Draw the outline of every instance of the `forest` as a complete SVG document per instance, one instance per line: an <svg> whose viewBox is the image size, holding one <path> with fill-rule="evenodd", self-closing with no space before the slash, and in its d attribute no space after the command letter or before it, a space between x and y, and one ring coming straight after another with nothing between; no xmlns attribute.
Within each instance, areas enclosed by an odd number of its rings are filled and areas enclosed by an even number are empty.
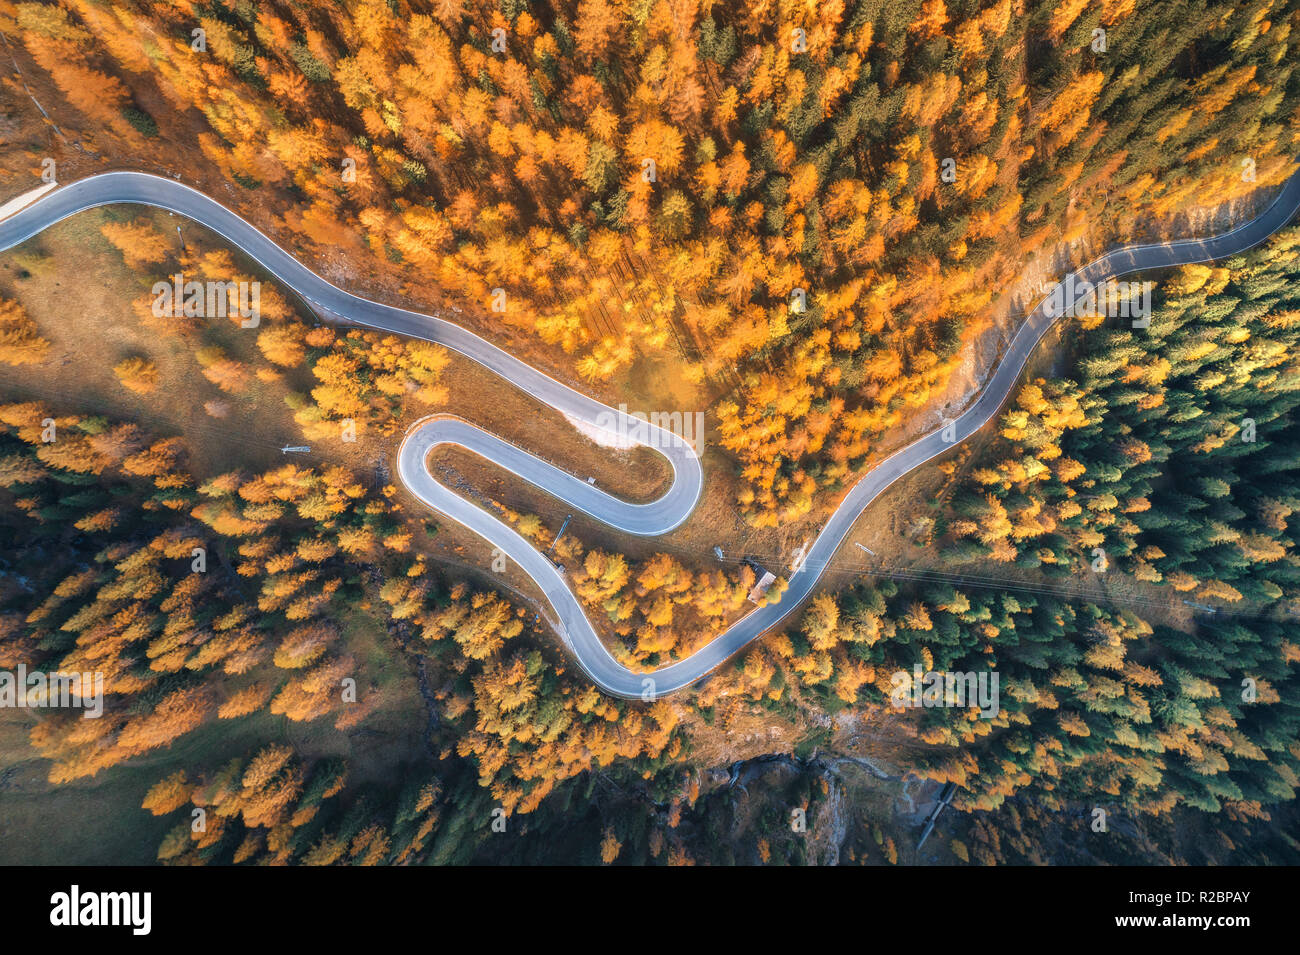
<svg viewBox="0 0 1300 955"><path fill-rule="evenodd" d="M1149 329L1084 318L1061 333L1058 360L1023 380L988 438L940 466L925 580L848 569L795 615L688 693L644 703L602 696L567 656L536 598L369 465L419 416L456 407L469 373L441 347L327 322L213 236L174 238L167 216L121 206L79 216L86 274L130 293L86 319L108 343L129 326L135 347L107 346L113 396L40 392L65 359L69 307L47 295L59 265L44 236L2 257L0 309L0 666L104 673L105 716L30 711L6 726L0 792L15 769L32 794L105 785L118 814L150 839L138 861L171 864L725 863L916 862L915 827L896 810L899 787L959 785L937 849L948 863L1299 862L1294 798L1300 779L1300 715L1295 704L1300 571L1290 517L1300 509L1299 227L1235 259L1161 273ZM752 550L771 553L818 526L853 480L987 372L988 344L1019 318L1009 293L1118 242L1213 231L1294 173L1300 134L1294 3L1187 0L750 3L691 0L363 0L353 3L0 1L2 199L35 187L48 157L64 181L115 167L179 176L237 210L323 275L349 289L454 319L576 387L617 404L626 388L707 413L711 521L733 510ZM553 547L618 661L647 671L689 655L751 609L752 568L714 564L692 536L639 548L580 526ZM227 466L166 412L188 401L214 429L274 409L315 457L269 464L233 441ZM179 272L198 281L260 282L260 327L155 313L151 288ZM1000 711L891 708L891 677L915 668L1001 675ZM559 521L512 493L484 502L540 548L554 542ZM1086 839L1095 808L1124 821L1125 840Z"/></svg>
<svg viewBox="0 0 1300 955"><path fill-rule="evenodd" d="M610 386L648 353L696 385L736 470L735 501L755 528L802 518L862 467L878 439L941 393L988 321L995 293L1056 242L1132 239L1145 224L1227 202L1285 178L1297 153L1297 84L1288 45L1296 11L1276 2L1060 3L832 2L814 5L586 0L562 3L365 0L345 6L242 2L209 4L72 1L0 5L32 64L70 106L95 149L187 173L201 182L235 183L266 228L323 263L360 260L369 279L435 304L454 301L502 343L525 349L595 387Z"/></svg>

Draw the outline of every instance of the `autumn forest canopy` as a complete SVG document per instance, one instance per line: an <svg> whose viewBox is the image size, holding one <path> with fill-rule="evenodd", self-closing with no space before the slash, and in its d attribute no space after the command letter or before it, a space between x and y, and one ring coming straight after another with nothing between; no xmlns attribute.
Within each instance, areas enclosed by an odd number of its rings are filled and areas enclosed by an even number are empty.
<svg viewBox="0 0 1300 955"><path fill-rule="evenodd" d="M473 536L402 491L393 452L411 424L431 412L463 417L604 488L655 497L654 472L632 453L596 446L448 348L337 322L218 237L157 209L113 206L83 213L0 255L0 667L104 673L106 712L0 711L0 782L14 772L19 821L51 793L92 792L122 818L133 861L178 864L706 863L916 862L916 823L897 795L958 787L930 862L1295 862L1300 755L1300 559L1294 525L1300 506L1300 225L1234 258L1159 272L1149 327L1093 316L1049 336L993 424L868 510L873 547L841 558L807 604L687 693L644 701L602 695L567 653L536 587ZM821 0L815 3L688 0L358 0L344 4L257 0L0 0L0 203L37 187L48 159L62 183L114 168L176 176L237 212L329 281L365 297L444 317L611 406L631 400L704 412L706 494L691 524L661 541L632 540L567 512L468 454L437 461L444 480L552 557L615 660L639 674L685 659L788 586L791 547L814 538L850 486L892 452L974 397L1038 289L1113 245L1219 232L1257 212L1295 170L1300 147L1299 5L1289 0ZM200 282L260 283L260 323L158 313L151 288L179 273ZM897 676L916 669L1000 676L1000 708L891 706ZM1078 845L1067 820L1101 805L1143 835Z"/></svg>
<svg viewBox="0 0 1300 955"><path fill-rule="evenodd" d="M746 518L760 528L808 514L815 496L860 471L878 437L943 390L1001 288L1043 246L1086 234L1096 243L1131 235L1139 223L1221 203L1284 177L1296 152L1296 104L1288 45L1295 13L1278 3L920 3L718 4L584 0L575 4L360 2L341 6L256 3L159 5L70 1L11 5L13 28L99 148L171 167L182 147L200 180L238 183L232 200L324 262L344 258L429 300L458 303L490 333L596 385L613 384L641 353L668 353L711 405L720 443L739 471L735 493ZM493 290L505 290L505 311L492 312ZM941 181L943 160L954 161L955 181ZM206 53L194 51L193 29L202 29Z"/></svg>

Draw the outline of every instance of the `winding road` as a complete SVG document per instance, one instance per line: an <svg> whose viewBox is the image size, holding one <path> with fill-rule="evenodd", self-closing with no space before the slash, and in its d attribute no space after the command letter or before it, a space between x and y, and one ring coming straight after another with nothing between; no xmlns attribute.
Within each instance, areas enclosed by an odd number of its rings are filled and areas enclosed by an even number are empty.
<svg viewBox="0 0 1300 955"><path fill-rule="evenodd" d="M1036 306L1019 328L976 400L954 421L906 446L868 472L849 490L805 555L780 601L754 610L690 657L650 673L639 673L622 666L606 648L559 569L511 527L436 481L425 464L432 448L444 443L469 449L588 515L620 531L645 536L663 535L684 523L698 502L704 482L701 464L690 444L671 432L630 417L563 384L459 326L437 317L390 306L348 293L317 275L242 217L202 193L173 180L140 172L120 171L94 175L34 196L29 204L0 221L0 252L21 244L57 222L91 208L122 203L152 206L186 216L227 239L314 307L363 326L444 345L479 363L527 394L586 426L630 437L664 455L673 469L673 483L661 498L642 505L617 499L464 420L439 414L414 423L398 449L398 474L405 487L426 505L497 546L533 579L557 615L556 628L584 672L606 693L623 698L654 699L693 684L802 606L863 511L896 480L970 437L992 420L1011 392L1034 349L1052 324L1081 300L1083 283L1096 285L1137 272L1222 259L1259 244L1290 221L1300 208L1300 172L1291 177L1264 213L1231 231L1208 238L1123 247L1109 252L1069 276Z"/></svg>

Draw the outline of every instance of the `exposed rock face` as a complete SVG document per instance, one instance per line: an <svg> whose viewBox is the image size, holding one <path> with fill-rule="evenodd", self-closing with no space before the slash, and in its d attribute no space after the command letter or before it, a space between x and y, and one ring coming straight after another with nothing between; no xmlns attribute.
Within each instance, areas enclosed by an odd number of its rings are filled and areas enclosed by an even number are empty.
<svg viewBox="0 0 1300 955"><path fill-rule="evenodd" d="M842 846L848 831L848 814L842 786L836 773L828 768L822 772L821 777L828 787L827 798L817 817L816 824L810 828L815 835L819 850L815 853L810 850L810 856L822 865L838 865Z"/></svg>
<svg viewBox="0 0 1300 955"><path fill-rule="evenodd" d="M813 755L806 760L784 753L774 753L736 762L729 767L724 776L720 770L711 771L708 778L724 787L740 791L747 800L760 798L760 787L772 788L782 779L789 779L797 775L812 775L825 787L825 798L818 801L816 814L807 819L807 857L809 862L820 865L838 865L855 817L854 806L847 794L841 768L847 764L861 768L877 780L895 781L901 778L889 773L863 757L849 756Z"/></svg>

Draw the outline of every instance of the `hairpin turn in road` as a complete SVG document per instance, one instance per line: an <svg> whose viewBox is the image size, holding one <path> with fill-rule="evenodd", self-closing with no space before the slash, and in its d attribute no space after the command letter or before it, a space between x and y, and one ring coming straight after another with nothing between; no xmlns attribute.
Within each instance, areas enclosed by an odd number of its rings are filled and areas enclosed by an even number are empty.
<svg viewBox="0 0 1300 955"><path fill-rule="evenodd" d="M535 369L460 326L437 317L382 304L344 291L316 274L241 216L200 192L170 179L138 172L120 171L93 175L42 193L0 222L0 251L8 250L66 218L95 207L119 203L148 205L183 215L220 234L313 306L362 326L437 343L465 355L568 418L605 431L610 424L666 457L674 472L671 486L659 499L640 505L624 502L465 421L442 414L419 420L407 432L398 448L398 474L405 487L423 503L499 548L533 579L556 614L556 627L581 668L601 690L619 697L653 699L695 683L756 638L778 625L809 597L832 558L866 508L895 481L972 436L992 420L1010 394L1039 341L1055 321L1078 303L1085 282L1095 285L1138 272L1221 259L1252 248L1286 225L1300 209L1300 172L1292 176L1263 214L1229 231L1207 238L1122 247L1105 254L1061 281L1026 318L973 403L947 427L927 434L874 467L851 487L807 551L779 601L754 610L691 656L648 674L629 670L612 657L558 568L511 527L436 481L425 464L429 453L438 444L453 444L469 449L615 530L643 536L663 535L685 522L698 502L703 486L703 467L689 443L671 432L629 417ZM1050 309L1044 307L1055 291L1067 296Z"/></svg>

